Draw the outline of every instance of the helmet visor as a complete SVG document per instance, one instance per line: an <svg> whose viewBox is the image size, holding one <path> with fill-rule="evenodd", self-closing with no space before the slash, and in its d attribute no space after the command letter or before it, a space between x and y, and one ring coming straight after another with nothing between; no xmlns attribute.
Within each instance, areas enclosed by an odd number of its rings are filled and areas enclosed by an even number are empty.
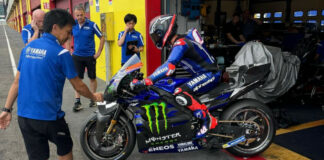
<svg viewBox="0 0 324 160"><path fill-rule="evenodd" d="M162 48L162 39L161 35L160 35L157 33L152 33L154 34L150 34L152 40L157 48L160 49Z"/></svg>

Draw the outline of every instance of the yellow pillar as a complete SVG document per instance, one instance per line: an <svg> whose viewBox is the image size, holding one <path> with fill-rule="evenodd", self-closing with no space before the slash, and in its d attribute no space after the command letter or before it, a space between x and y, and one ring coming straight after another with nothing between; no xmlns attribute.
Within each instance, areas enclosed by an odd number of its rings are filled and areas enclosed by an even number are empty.
<svg viewBox="0 0 324 160"><path fill-rule="evenodd" d="M24 26L24 20L22 8L22 0L19 0L19 9L20 7L19 11L20 10L19 14L20 14L21 28L25 27Z"/></svg>
<svg viewBox="0 0 324 160"><path fill-rule="evenodd" d="M29 20L25 23L30 24L32 19L31 14L31 2L30 4L31 1L30 0L26 0L26 5L27 15L28 19L26 20Z"/></svg>
<svg viewBox="0 0 324 160"><path fill-rule="evenodd" d="M141 59L144 65L141 70L146 76L146 51L145 47L146 43L146 29L145 6L145 0L136 0L138 1L130 0L99 0L99 8L97 7L96 0L92 0L94 1L90 1L90 20L93 21L101 28L100 17L100 13L113 12L114 16L114 32L115 40L110 43L111 65L111 71L113 76L121 67L121 47L117 46L118 36L119 32L125 30L124 16L129 13L136 15L137 19L137 23L135 27L136 31L140 32L143 38L144 46L144 50L141 54ZM97 75L101 80L106 80L106 73L105 50L103 50L102 54L97 61ZM95 40L96 46L96 51L99 46L99 40L96 36Z"/></svg>

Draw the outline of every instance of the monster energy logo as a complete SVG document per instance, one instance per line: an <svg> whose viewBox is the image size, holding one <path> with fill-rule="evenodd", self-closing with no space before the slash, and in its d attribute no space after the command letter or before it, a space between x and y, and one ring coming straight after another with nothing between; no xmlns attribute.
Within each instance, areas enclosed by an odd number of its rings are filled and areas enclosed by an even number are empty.
<svg viewBox="0 0 324 160"><path fill-rule="evenodd" d="M157 130L158 135L160 132L159 124L159 120L158 119L160 115L159 114L159 108L161 108L162 112L163 116L162 114L165 124L164 127L166 131L167 129L167 119L165 111L166 109L166 104L163 102L162 102L158 104L157 102L153 102L155 103L145 105L141 107L145 108L146 112L146 116L148 117L149 125L151 131L153 134L153 124L151 115L150 110L151 106L155 107L154 108L155 114L155 123Z"/></svg>

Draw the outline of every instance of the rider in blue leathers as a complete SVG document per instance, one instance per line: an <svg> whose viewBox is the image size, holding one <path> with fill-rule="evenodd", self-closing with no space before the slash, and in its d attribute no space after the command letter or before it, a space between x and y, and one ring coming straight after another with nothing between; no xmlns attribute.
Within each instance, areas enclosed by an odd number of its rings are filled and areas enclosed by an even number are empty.
<svg viewBox="0 0 324 160"><path fill-rule="evenodd" d="M172 48L170 54L166 62L155 70L149 77L140 82L136 80L133 81L134 85L141 83L148 85L153 85L153 83L165 77L173 74L177 65L181 66L193 75L193 78L184 84L177 88L176 88L174 93L176 102L180 105L188 108L192 111L194 116L202 120L203 124L196 136L198 138L205 136L209 129L215 128L217 124L217 119L211 115L205 105L200 102L194 95L198 93L203 93L208 91L215 87L220 80L221 75L217 71L217 67L214 59L207 51L203 45L203 41L196 29L191 29L186 36L180 36L176 34L177 30L176 17L175 15L163 15L155 18L150 22L150 36L156 46L160 49L164 47Z"/></svg>

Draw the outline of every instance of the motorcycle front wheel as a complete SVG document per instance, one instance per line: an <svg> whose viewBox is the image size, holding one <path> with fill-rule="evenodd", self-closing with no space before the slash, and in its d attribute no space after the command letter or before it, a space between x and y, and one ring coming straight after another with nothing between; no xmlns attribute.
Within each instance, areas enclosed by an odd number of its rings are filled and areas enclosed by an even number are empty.
<svg viewBox="0 0 324 160"><path fill-rule="evenodd" d="M253 138L249 138L244 142L240 143L237 145L226 149L231 153L237 156L247 156L247 157L259 154L266 150L271 144L275 135L275 123L273 118L272 111L264 104L258 101L250 99L242 100L235 103L228 108L224 111L221 118L222 120L239 121L253 121L253 123L230 123L230 125L238 126L246 128L252 127L251 131L253 130L255 136ZM247 133L250 129L246 129Z"/></svg>
<svg viewBox="0 0 324 160"><path fill-rule="evenodd" d="M136 143L135 130L133 124L126 118L121 116L118 120L112 131L112 133L105 138L98 141L96 137L96 125L97 117L94 113L84 124L80 132L80 143L84 152L90 160L105 160L126 159L130 155L134 148ZM111 122L107 122L106 127L104 131L106 131L110 123ZM102 136L106 135L102 132Z"/></svg>

